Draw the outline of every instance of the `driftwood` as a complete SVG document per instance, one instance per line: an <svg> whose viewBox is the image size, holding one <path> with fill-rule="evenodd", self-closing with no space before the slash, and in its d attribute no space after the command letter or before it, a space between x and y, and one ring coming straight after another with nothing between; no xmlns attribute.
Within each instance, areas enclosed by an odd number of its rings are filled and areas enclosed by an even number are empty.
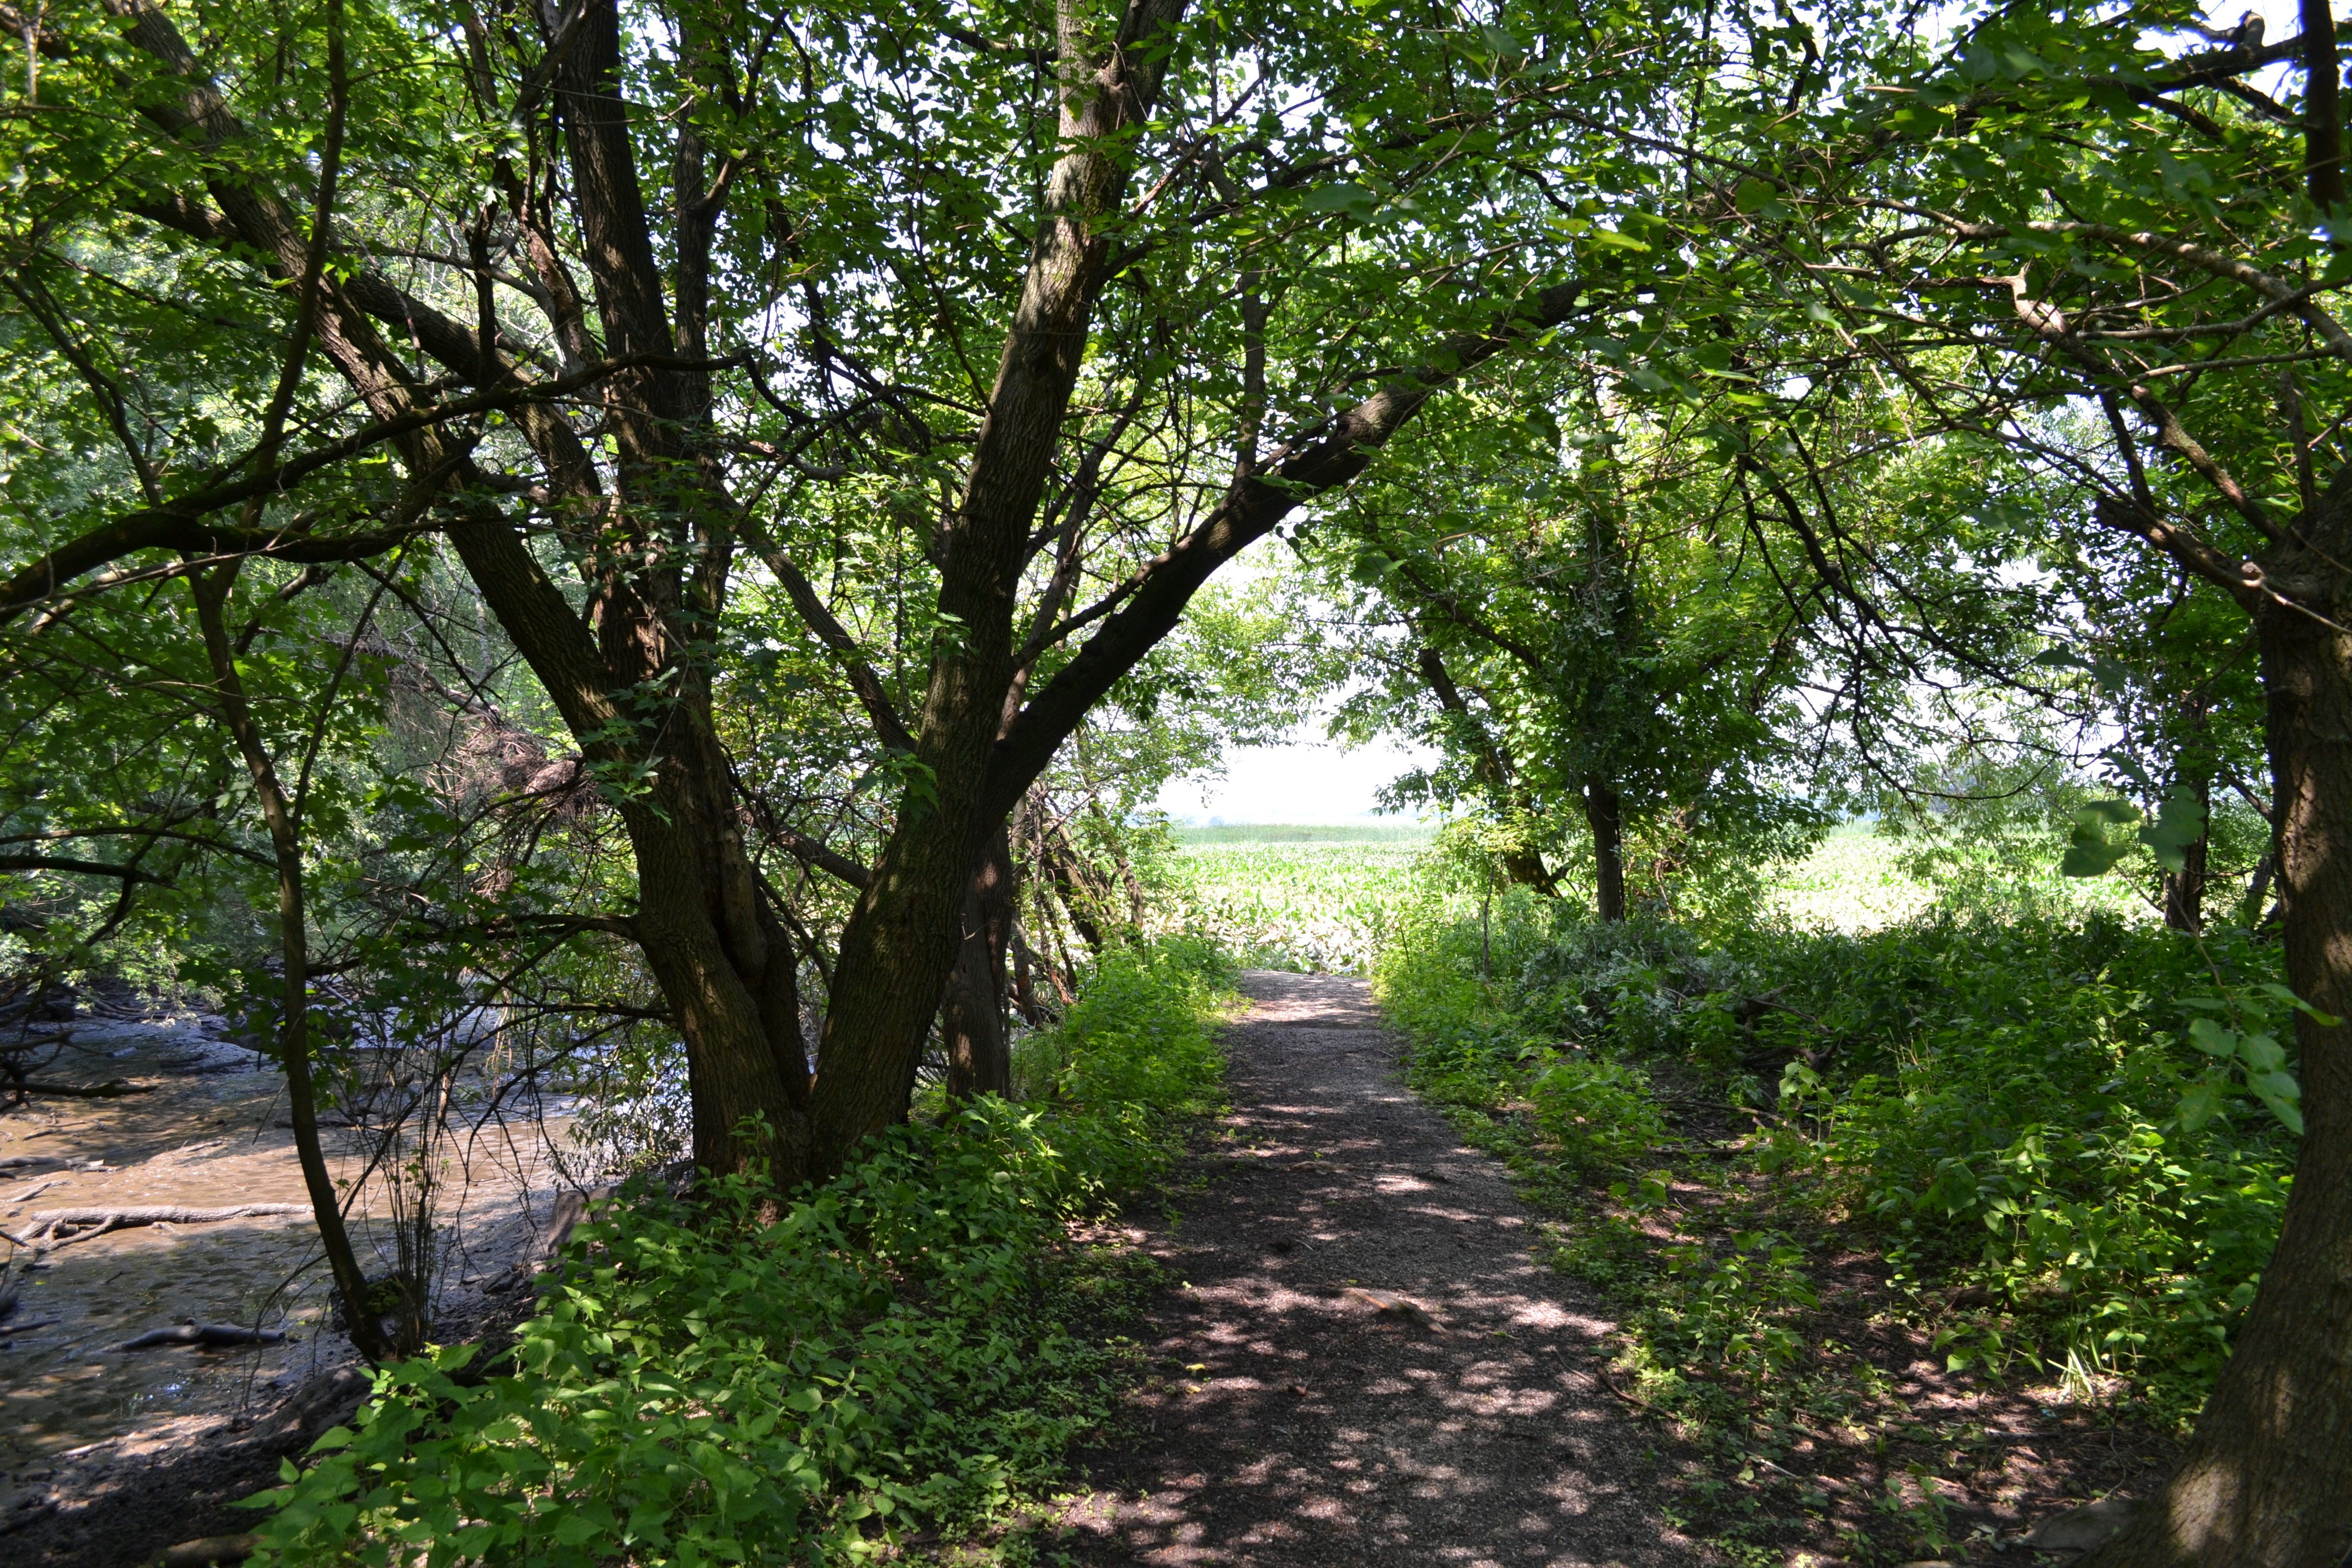
<svg viewBox="0 0 2352 1568"><path fill-rule="evenodd" d="M155 1568L218 1568L244 1562L253 1554L257 1546L257 1536L250 1533L197 1539L176 1544L166 1549L158 1558L152 1560Z"/></svg>
<svg viewBox="0 0 2352 1568"><path fill-rule="evenodd" d="M154 1086L132 1083L126 1079L117 1079L94 1085L72 1085L37 1080L0 1081L0 1090L23 1094L41 1094L64 1097L109 1099L152 1092Z"/></svg>
<svg viewBox="0 0 2352 1568"><path fill-rule="evenodd" d="M284 1331L250 1329L234 1325L199 1324L192 1321L180 1325L151 1331L121 1343L116 1349L125 1351L175 1345L194 1345L210 1347L229 1347L275 1343L286 1339Z"/></svg>
<svg viewBox="0 0 2352 1568"><path fill-rule="evenodd" d="M210 1224L242 1218L308 1214L309 1205L287 1204L253 1204L216 1208L198 1208L167 1205L43 1211L31 1216L27 1228L21 1233L0 1232L0 1237L21 1247L53 1247L119 1229L159 1224Z"/></svg>

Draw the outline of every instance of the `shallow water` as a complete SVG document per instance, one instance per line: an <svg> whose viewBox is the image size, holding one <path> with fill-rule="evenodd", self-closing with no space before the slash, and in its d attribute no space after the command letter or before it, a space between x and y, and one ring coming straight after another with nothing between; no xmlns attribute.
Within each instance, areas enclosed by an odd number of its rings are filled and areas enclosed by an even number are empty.
<svg viewBox="0 0 2352 1568"><path fill-rule="evenodd" d="M184 1431L190 1440L268 1407L313 1373L353 1359L347 1342L327 1325L328 1281L308 1213L196 1226L137 1227L61 1246L40 1256L0 1240L22 1279L21 1302L0 1324L0 1511L44 1475L44 1462L89 1445ZM181 1018L134 1022L75 1019L72 1046L38 1077L86 1083L121 1077L152 1091L110 1100L37 1097L29 1106L0 1111L0 1231L22 1234L49 1209L170 1204L198 1207L308 1201L286 1120L282 1076ZM565 1117L487 1128L436 1162L444 1226L441 1305L504 1271L531 1248L561 1181L554 1162L566 1146ZM140 1333L192 1320L284 1331L285 1342L249 1349L118 1348ZM369 1273L389 1271L394 1255L383 1183L371 1179L352 1210L356 1237ZM339 1184L366 1170L362 1131L327 1132Z"/></svg>

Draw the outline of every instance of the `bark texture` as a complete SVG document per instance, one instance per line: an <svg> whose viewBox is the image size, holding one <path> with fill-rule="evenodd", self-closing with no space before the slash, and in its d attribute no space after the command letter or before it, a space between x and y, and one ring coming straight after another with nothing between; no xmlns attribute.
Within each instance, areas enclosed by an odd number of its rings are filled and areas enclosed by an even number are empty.
<svg viewBox="0 0 2352 1568"><path fill-rule="evenodd" d="M1006 960L1017 915L1017 894L1008 834L1001 828L993 837L968 890L963 916L962 938L942 1015L942 1035L948 1067L947 1087L950 1098L961 1100L986 1094L1010 1095L1011 1068L1004 1010Z"/></svg>
<svg viewBox="0 0 2352 1568"><path fill-rule="evenodd" d="M1616 791L1598 777L1587 781L1583 795L1585 813L1593 842L1596 868L1596 913L1602 921L1618 922L1626 919L1626 905L1621 798Z"/></svg>
<svg viewBox="0 0 2352 1568"><path fill-rule="evenodd" d="M2296 1033L2305 1131L2276 1250L2174 1479L2126 1533L2087 1561L2089 1568L2337 1568L2352 1549L2352 637L2337 628L2352 607L2350 585L2335 565L2352 546L2344 495L2335 495L2309 548L2266 562L2269 583L2290 604L2264 598L2253 605L2262 652L2277 826L2276 874L2284 902L2284 944L2289 981L2298 996L2344 1022L2329 1025L2299 1015Z"/></svg>

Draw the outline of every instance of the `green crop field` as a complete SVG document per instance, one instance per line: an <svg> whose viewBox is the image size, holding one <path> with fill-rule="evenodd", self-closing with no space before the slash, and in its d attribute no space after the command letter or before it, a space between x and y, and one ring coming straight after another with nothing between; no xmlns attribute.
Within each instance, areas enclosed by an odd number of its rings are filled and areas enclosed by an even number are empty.
<svg viewBox="0 0 2352 1568"><path fill-rule="evenodd" d="M1414 865L1432 837L1425 826L1241 825L1177 830L1176 887L1160 914L1163 929L1202 931L1250 965L1299 970L1364 973L1414 892Z"/></svg>
<svg viewBox="0 0 2352 1568"><path fill-rule="evenodd" d="M1429 826L1222 825L1175 829L1174 886L1160 903L1157 929L1206 933L1248 965L1321 972L1366 973L1384 942L1402 929L1403 910L1430 890L1420 872L1434 832ZM1900 923L1937 902L1939 889L1906 869L1906 847L1861 821L1834 828L1807 857L1771 868L1763 910L1796 928L1863 933ZM2150 918L2147 905L2119 879L2083 881L2061 878L2053 870L2008 892L2053 911L2083 912L2095 905L2130 920Z"/></svg>

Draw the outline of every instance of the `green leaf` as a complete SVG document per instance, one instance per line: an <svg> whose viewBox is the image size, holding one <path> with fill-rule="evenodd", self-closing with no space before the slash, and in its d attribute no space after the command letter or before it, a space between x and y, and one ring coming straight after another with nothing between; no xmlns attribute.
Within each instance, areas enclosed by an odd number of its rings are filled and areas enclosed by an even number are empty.
<svg viewBox="0 0 2352 1568"><path fill-rule="evenodd" d="M2202 1128L2220 1111L2225 1091L2219 1081L2210 1079L2199 1081L2184 1094L2179 1103L2178 1114L2180 1124L2186 1131L2194 1131Z"/></svg>
<svg viewBox="0 0 2352 1568"><path fill-rule="evenodd" d="M1345 182L1315 188L1307 194L1300 204L1306 210L1318 212L1345 212L1354 216L1367 216L1377 208L1378 198L1375 193L1361 185Z"/></svg>
<svg viewBox="0 0 2352 1568"><path fill-rule="evenodd" d="M1603 247L1638 253L1645 253L1652 248L1647 242L1616 230L1596 226L1587 237L1588 240Z"/></svg>
<svg viewBox="0 0 2352 1568"><path fill-rule="evenodd" d="M2250 1079L2258 1075L2277 1074L2286 1061L2284 1049L2274 1037L2268 1035L2243 1035L2237 1040L2237 1056L2247 1070Z"/></svg>
<svg viewBox="0 0 2352 1568"><path fill-rule="evenodd" d="M2236 1032L2210 1018L2200 1017L2191 1021L2188 1032L2189 1041L2197 1048L2209 1056L2227 1059L2236 1056L2240 1040Z"/></svg>
<svg viewBox="0 0 2352 1568"><path fill-rule="evenodd" d="M2206 836L2206 810L2192 791L2183 787L2173 790L2161 804L2156 822L2139 830L2137 839L2149 847L2159 867L2175 874L2186 869L2185 850Z"/></svg>
<svg viewBox="0 0 2352 1568"><path fill-rule="evenodd" d="M1734 193L1735 205L1741 214L1754 215L1777 195L1774 185L1752 175L1741 179Z"/></svg>

